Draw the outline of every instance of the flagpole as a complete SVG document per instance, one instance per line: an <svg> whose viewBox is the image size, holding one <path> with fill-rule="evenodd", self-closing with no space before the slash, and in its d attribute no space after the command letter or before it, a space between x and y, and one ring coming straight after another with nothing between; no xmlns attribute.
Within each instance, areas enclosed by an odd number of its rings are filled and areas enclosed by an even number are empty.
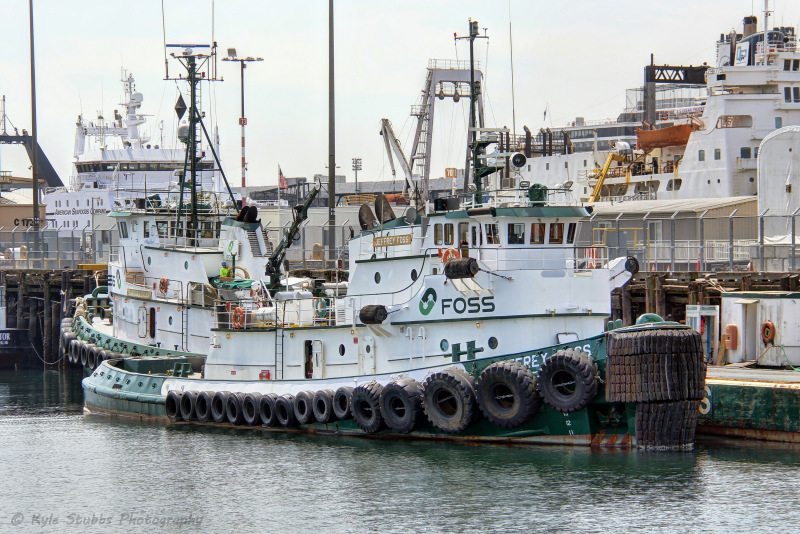
<svg viewBox="0 0 800 534"><path fill-rule="evenodd" d="M280 218L281 210L280 197L281 189L280 176L282 172L279 165L279 173L278 194L278 227L281 228L281 222Z"/></svg>

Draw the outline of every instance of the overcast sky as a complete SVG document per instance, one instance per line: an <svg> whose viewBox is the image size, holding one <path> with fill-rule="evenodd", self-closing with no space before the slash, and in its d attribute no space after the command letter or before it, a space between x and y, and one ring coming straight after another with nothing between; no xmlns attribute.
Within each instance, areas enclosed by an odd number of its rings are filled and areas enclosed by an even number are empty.
<svg viewBox="0 0 800 534"><path fill-rule="evenodd" d="M453 33L466 34L468 17L478 20L491 39L476 41L476 55L485 73L486 122L490 126L513 126L508 23L512 22L516 100L516 130L562 125L580 115L591 121L616 117L625 105L625 89L639 86L651 53L659 64L712 64L719 34L741 29L742 19L754 8L761 24L763 0L674 0L670 2L511 0L337 0L335 7L337 163L352 182L351 157L362 157L364 166L358 180L392 179L379 130L381 118L389 118L408 153L415 124L408 113L422 90L428 58L468 59L467 42L454 43ZM65 182L72 171L75 122L79 112L92 119L100 112L111 118L122 97L120 69L131 70L144 97L143 113L153 115L149 124L154 144L161 141L157 123L163 119L163 146L173 146L175 116L172 107L183 84L165 81L161 0L34 0L39 142ZM216 0L213 32L223 57L227 48L236 48L239 54L265 58L245 71L249 185L276 184L279 163L287 177L325 173L328 156L328 1ZM0 4L0 94L6 95L8 116L18 128L30 129L28 3L23 0L3 0ZM226 80L204 89L204 107L220 131L224 169L233 185L240 184L240 88L238 64L219 63L218 71ZM468 106L466 98L457 105L447 102L437 109L431 177L442 176L446 166L462 167ZM166 41L208 43L212 37L212 0L164 0ZM19 147L1 146L2 169L29 176L27 157ZM800 1L775 0L775 25L800 25ZM543 110L549 106L550 116L543 122Z"/></svg>

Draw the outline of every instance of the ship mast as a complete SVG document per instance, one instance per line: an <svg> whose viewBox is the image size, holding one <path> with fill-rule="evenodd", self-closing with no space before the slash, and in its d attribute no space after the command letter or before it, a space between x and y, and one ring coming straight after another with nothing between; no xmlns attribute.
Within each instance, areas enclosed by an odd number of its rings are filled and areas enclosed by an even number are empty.
<svg viewBox="0 0 800 534"><path fill-rule="evenodd" d="M470 146L472 153L472 163L473 181L476 187L474 196L476 205L481 203L482 195L482 179L483 175L479 170L478 166L479 144L477 140L477 125L476 114L477 100L480 89L475 81L474 54L474 41L478 38L489 38L485 35L479 35L478 26L478 21L473 21L470 17L469 22L469 35L460 37L454 35L455 40L469 39L470 61L470 123L471 141Z"/></svg>
<svg viewBox="0 0 800 534"><path fill-rule="evenodd" d="M171 78L167 75L165 79L185 81L189 82L190 98L186 154L184 169L179 185L179 205L177 214L176 227L179 227L180 220L183 210L183 192L186 185L186 175L188 170L191 182L190 187L191 204L189 234L192 238L196 237L199 226L197 212L197 183L198 165L203 156L199 148L199 135L198 126L202 129L216 163L216 167L224 181L232 202L235 204L235 199L221 165L213 143L206 129L197 106L198 94L197 88L200 81L205 80L210 82L221 81L212 75L208 75L204 69L209 65L209 59L214 58L216 54L216 42L213 46L205 45L179 44L173 45L169 44L165 47L181 48L181 51L170 53L171 57L178 60L187 72L185 79L181 74L176 78ZM180 119L187 110L181 97L175 107ZM196 48L209 50L205 52L194 52Z"/></svg>

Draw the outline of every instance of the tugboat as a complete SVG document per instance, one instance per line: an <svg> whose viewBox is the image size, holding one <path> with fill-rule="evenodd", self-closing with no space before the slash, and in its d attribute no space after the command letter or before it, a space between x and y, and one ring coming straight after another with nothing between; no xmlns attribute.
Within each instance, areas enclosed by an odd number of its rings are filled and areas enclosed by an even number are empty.
<svg viewBox="0 0 800 534"><path fill-rule="evenodd" d="M683 449L692 447L705 373L698 334L684 325L662 322L657 316L641 317L642 324L626 328L609 321L611 290L626 284L639 269L635 258L606 258L605 249L580 247L575 242L579 225L590 209L565 202L570 192L522 182L515 190L484 190L484 179L506 164L497 152L486 158L486 149L500 140L497 132L476 128L473 108L471 145L474 182L467 194L437 200L432 210L420 204L398 219L381 195L373 206L362 205L359 216L361 232L349 241L349 284L344 295L322 285L294 288L284 285L278 256L271 256L264 267L264 280L249 280L249 290L234 288L202 293L210 324L193 325L175 336L209 336L208 355L179 353L171 348L126 344L100 324L101 294L78 303L75 319L64 324L63 340L80 355L118 344L110 358L96 359L83 383L86 412L201 424L258 426L266 430L380 437L571 444L612 447ZM173 270L210 275L240 234L251 230L247 223L226 219L221 226L233 232L214 247L192 251L154 244L146 251L148 271L169 261ZM176 275L162 289L183 308L201 307L190 284ZM126 294L110 292L111 305L133 324L131 286ZM296 209L294 223L278 248L289 246L317 189ZM160 316L157 306L137 323L144 333ZM124 281L112 272L118 291Z"/></svg>

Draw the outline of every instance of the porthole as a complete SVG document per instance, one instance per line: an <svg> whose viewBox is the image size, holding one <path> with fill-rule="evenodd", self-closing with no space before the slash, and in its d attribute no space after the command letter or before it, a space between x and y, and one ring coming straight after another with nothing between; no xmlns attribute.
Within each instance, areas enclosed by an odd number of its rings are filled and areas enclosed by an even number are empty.
<svg viewBox="0 0 800 534"><path fill-rule="evenodd" d="M345 348L344 344L340 344L339 348L339 352L340 356L344 356L345 352Z"/></svg>
<svg viewBox="0 0 800 534"><path fill-rule="evenodd" d="M449 348L449 343L446 339L442 339L440 343L440 349L443 351L447 351Z"/></svg>
<svg viewBox="0 0 800 534"><path fill-rule="evenodd" d="M374 278L376 284L379 284L381 280L381 276L379 272L376 272Z"/></svg>
<svg viewBox="0 0 800 534"><path fill-rule="evenodd" d="M418 273L417 273L416 269L412 269L411 274L411 279L412 281L416 281L418 277Z"/></svg>
<svg viewBox="0 0 800 534"><path fill-rule="evenodd" d="M184 268L185 266L185 270L188 270L189 265L187 260L186 262L185 260Z"/></svg>
<svg viewBox="0 0 800 534"><path fill-rule="evenodd" d="M370 345L366 345L365 350L367 354L371 353L371 347Z"/></svg>
<svg viewBox="0 0 800 534"><path fill-rule="evenodd" d="M151 265L151 258L152 257L148 256L147 261L148 265Z"/></svg>
<svg viewBox="0 0 800 534"><path fill-rule="evenodd" d="M169 325L172 325L173 323L173 317L171 316L169 316L168 321Z"/></svg>
<svg viewBox="0 0 800 534"><path fill-rule="evenodd" d="M750 177L749 180L750 183L753 183L754 182L754 178L752 177Z"/></svg>
<svg viewBox="0 0 800 534"><path fill-rule="evenodd" d="M488 341L489 347L492 349L496 349L498 345L498 341L496 337L490 337Z"/></svg>

